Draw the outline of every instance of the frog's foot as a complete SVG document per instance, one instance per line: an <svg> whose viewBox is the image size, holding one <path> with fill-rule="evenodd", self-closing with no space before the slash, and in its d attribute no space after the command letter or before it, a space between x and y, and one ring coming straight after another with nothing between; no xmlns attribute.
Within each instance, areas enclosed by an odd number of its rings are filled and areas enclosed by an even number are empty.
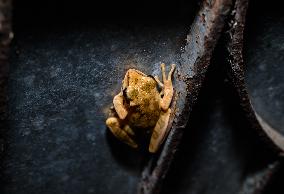
<svg viewBox="0 0 284 194"><path fill-rule="evenodd" d="M162 97L160 104L161 108L165 113L169 107L172 100L173 95L173 91L172 78L175 68L176 65L174 64L171 65L171 69L168 75L168 77L166 76L165 65L166 64L162 63L161 66L163 82L163 99ZM159 80L158 84L160 82Z"/></svg>
<svg viewBox="0 0 284 194"><path fill-rule="evenodd" d="M166 112L164 112L162 111L154 129L151 138L149 148L149 152L154 153L158 150L160 146L163 142L169 130L167 130L170 116L171 112L171 110L169 107Z"/></svg>
<svg viewBox="0 0 284 194"><path fill-rule="evenodd" d="M122 129L120 126L120 123L118 118L114 117L111 117L106 120L106 124L110 130L114 135L116 137L123 142L134 148L137 148L138 146L135 142L129 135L134 135L134 133L131 128L127 125Z"/></svg>

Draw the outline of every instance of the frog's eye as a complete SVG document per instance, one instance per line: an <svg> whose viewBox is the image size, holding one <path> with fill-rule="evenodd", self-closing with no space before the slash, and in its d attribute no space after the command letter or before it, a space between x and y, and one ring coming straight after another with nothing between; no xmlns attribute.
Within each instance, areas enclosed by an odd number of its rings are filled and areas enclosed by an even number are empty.
<svg viewBox="0 0 284 194"><path fill-rule="evenodd" d="M128 104L131 100L131 97L130 99L127 89L128 88L124 88L122 91L123 96L127 102Z"/></svg>
<svg viewBox="0 0 284 194"><path fill-rule="evenodd" d="M125 88L123 89L122 87L122 92L125 99L128 99L127 94L127 88Z"/></svg>

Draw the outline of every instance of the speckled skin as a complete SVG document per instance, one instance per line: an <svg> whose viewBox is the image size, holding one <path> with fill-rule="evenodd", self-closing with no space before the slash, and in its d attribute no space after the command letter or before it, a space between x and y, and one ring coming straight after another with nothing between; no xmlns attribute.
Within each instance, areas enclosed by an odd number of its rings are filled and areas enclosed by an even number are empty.
<svg viewBox="0 0 284 194"><path fill-rule="evenodd" d="M158 119L161 111L160 106L161 95L157 88L157 84L154 78L150 77L139 71L132 69L128 70L128 71L128 79L125 78L123 82L128 82L128 86L122 89L126 92L124 92L124 96L130 103L129 109L129 113L126 120L128 124L131 128L152 128L155 126Z"/></svg>
<svg viewBox="0 0 284 194"><path fill-rule="evenodd" d="M132 147L136 148L139 146L134 139L137 134L137 130L142 130L147 133L153 132L150 143L149 150L151 152L156 152L164 139L171 111L169 107L173 94L173 88L171 79L175 66L173 64L167 80L165 70L165 64L161 64L161 67L163 75L163 80L164 84L159 81L157 77L148 76L140 71L134 69L130 69L127 71L122 84L121 92L115 96L113 102L115 111L118 116L111 116L107 119L106 124L114 135L119 139ZM162 88L159 92L159 86Z"/></svg>

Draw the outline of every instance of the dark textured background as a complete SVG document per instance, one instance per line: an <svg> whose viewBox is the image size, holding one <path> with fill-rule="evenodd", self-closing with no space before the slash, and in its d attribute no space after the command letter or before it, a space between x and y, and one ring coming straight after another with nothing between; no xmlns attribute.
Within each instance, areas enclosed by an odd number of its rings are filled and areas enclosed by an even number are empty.
<svg viewBox="0 0 284 194"><path fill-rule="evenodd" d="M141 169L148 156L141 152L136 152L119 142L109 134L105 125L108 109L111 105L113 96L119 91L124 74L129 67L136 68L148 74L159 73L159 66L161 62L177 64L181 47L189 28L183 23L166 22L158 19L171 17L165 13L156 17L157 21L145 21L142 15L125 7L122 2L120 11L114 7L108 10L106 5L102 4L100 8L110 11L114 11L113 15L101 16L90 8L93 4L78 5L74 3L61 2L57 4L51 1L43 4L34 2L34 5L16 2L15 7L15 38L12 47L12 51L9 84L9 121L10 129L7 134L8 144L7 156L4 161L4 174L6 182L3 188L5 193L136 193ZM117 17L115 15L124 10L126 11ZM32 11L26 13L25 8ZM145 20L151 19L148 15ZM35 13L40 18L35 18ZM136 24L135 19L140 20Z"/></svg>
<svg viewBox="0 0 284 194"><path fill-rule="evenodd" d="M245 61L247 65L246 74L247 87L252 100L252 103L257 113L261 115L266 122L284 135L284 76L284 17L280 10L279 11L269 7L258 12L259 16L248 21L252 23L247 30L247 40L245 56ZM268 11L267 15L259 14Z"/></svg>
<svg viewBox="0 0 284 194"><path fill-rule="evenodd" d="M18 191L25 193L49 193L53 191L73 193L91 192L100 193L111 193L115 190L119 193L134 193L138 180L142 157L126 147L122 157L118 147L125 146L110 144L117 139L112 139L108 142L105 120L114 95L119 91L124 74L129 67L135 67L149 74L158 70L160 62L170 63L178 60L175 51L179 49L179 34L184 32L184 28L178 26L172 29L164 27L137 27L130 32L122 27L115 27L111 26L98 30L89 28L83 31L53 32L46 33L42 32L20 35L14 43L9 86L10 116L9 147L9 156L6 161L7 166L6 173L14 185L7 188L7 192Z"/></svg>
<svg viewBox="0 0 284 194"><path fill-rule="evenodd" d="M12 51L9 84L9 130L6 135L8 151L2 162L5 170L1 175L5 181L1 183L2 193L97 193L135 193L143 165L149 156L142 152L136 152L121 144L108 133L104 123L112 98L119 89L123 75L129 67L134 67L150 74L158 74L160 62L171 63L179 61L179 55L197 8L196 2L177 1L168 3L145 1L135 4L129 1L121 2L105 1L101 4L82 3L62 1L41 2L37 1L15 1L14 18L15 39L12 46ZM166 181L163 193L243 193L254 188L248 183L253 175L265 169L278 157L249 125L238 104L238 100L226 76L226 66L221 45L219 45L200 96L200 100L195 108L176 159ZM268 11L253 1L249 10L249 25L246 33L247 39L245 60L248 61L247 76L247 83L255 109L275 126L283 131L283 75L283 34L283 20L273 11ZM271 193L273 188L279 187L283 174L281 169L266 192ZM270 82L268 78L273 75L274 80ZM275 10L272 5L269 10ZM257 17L261 12L263 17Z"/></svg>

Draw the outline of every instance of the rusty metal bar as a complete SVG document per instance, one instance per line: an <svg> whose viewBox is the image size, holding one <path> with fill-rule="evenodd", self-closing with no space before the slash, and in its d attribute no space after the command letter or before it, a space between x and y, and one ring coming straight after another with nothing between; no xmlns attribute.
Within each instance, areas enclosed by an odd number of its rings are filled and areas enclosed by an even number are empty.
<svg viewBox="0 0 284 194"><path fill-rule="evenodd" d="M186 44L181 55L181 60L178 66L177 74L178 74L175 86L177 95L175 118L170 133L160 154L157 158L152 158L147 166L142 173L142 178L139 186L138 193L145 194L158 193L171 163L173 160L175 153L182 138L184 130L186 127L188 118L193 106L196 101L209 64L214 49L222 31L227 16L230 12L232 1L230 0L217 0L213 1L209 0L205 0L202 5L200 10L191 27L191 29L188 35Z"/></svg>

